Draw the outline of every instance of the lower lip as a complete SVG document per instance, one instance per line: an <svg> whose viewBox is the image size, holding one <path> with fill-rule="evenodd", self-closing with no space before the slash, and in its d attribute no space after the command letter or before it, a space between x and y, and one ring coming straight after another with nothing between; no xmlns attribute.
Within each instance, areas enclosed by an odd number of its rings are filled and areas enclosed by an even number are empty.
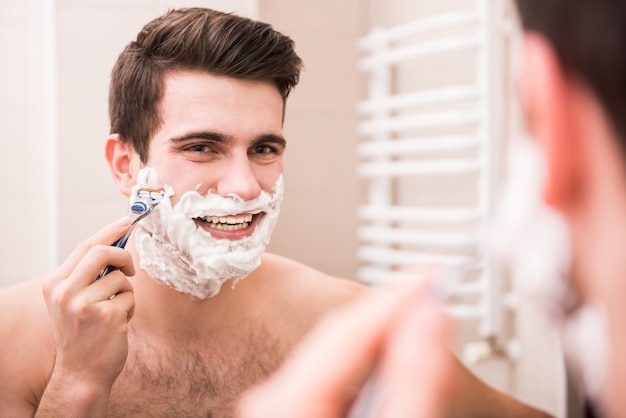
<svg viewBox="0 0 626 418"><path fill-rule="evenodd" d="M257 214L253 215L252 219L248 226L242 229L230 231L217 229L209 227L207 223L202 220L198 219L194 219L195 223L201 228L205 231L209 233L213 238L218 239L226 239L235 241L250 236L254 231L263 214Z"/></svg>

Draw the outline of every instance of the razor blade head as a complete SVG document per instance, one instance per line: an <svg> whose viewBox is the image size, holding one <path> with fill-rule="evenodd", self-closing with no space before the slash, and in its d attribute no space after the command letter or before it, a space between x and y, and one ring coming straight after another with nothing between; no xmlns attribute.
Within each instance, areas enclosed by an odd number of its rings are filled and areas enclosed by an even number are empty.
<svg viewBox="0 0 626 418"><path fill-rule="evenodd" d="M132 204L130 208L130 210L133 214L137 214L137 215L141 214L145 212L149 209L151 205L149 201L147 201L144 199L136 199Z"/></svg>
<svg viewBox="0 0 626 418"><path fill-rule="evenodd" d="M132 202L130 208L131 213L138 215L148 212L153 208L160 203L164 196L164 189L160 188L150 188L144 187L137 190L135 198Z"/></svg>
<svg viewBox="0 0 626 418"><path fill-rule="evenodd" d="M163 188L154 188L142 187L137 190L136 196L138 200L143 200L149 202L152 207L159 203L164 197L165 192Z"/></svg>

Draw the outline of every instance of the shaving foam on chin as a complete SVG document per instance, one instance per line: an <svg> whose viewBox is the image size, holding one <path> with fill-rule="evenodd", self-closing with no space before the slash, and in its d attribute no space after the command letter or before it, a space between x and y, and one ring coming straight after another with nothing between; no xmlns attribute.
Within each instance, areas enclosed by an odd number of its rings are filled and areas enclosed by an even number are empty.
<svg viewBox="0 0 626 418"><path fill-rule="evenodd" d="M284 192L282 175L275 184L273 194L263 191L254 200L246 201L235 195L224 196L211 192L204 196L196 191L189 191L183 194L176 205L172 205L171 198L173 194L168 193L151 216L140 225L136 234L136 246L140 256L140 266L154 279L182 292L201 299L205 299L216 295L226 281L233 279L233 286L240 280L248 275L260 265L261 257L270 238L277 221ZM209 216L239 215L243 213L264 213L251 236L238 240L216 239L203 229L198 227L194 219Z"/></svg>

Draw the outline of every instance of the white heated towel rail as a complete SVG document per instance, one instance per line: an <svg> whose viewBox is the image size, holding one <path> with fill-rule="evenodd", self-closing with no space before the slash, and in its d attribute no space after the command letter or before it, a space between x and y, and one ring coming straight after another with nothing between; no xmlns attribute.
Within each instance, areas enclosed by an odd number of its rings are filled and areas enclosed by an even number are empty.
<svg viewBox="0 0 626 418"><path fill-rule="evenodd" d="M425 264L474 266L474 273L453 287L455 297L449 306L450 314L460 319L478 321L479 332L482 337L498 336L501 326L501 298L500 279L480 250L490 217L498 174L498 145L502 134L501 111L502 83L506 70L499 64L501 43L501 17L491 0L476 0L474 9L439 14L394 27L373 29L359 41L358 47L364 54L357 67L368 76L368 97L357 106L363 118L358 127L363 139L357 150L360 160L357 173L367 182L367 200L359 209L358 216L361 222L357 234L360 241L358 256L362 265L357 275L365 283L378 283L390 280L404 267ZM437 81L436 87L403 87L402 77L418 68L419 76L430 76ZM462 197L438 201L438 192L453 194L456 187ZM453 69L437 67L447 61L468 63ZM429 190L405 185L411 181L430 185ZM448 83L441 74L443 69L452 74ZM410 194L422 197L412 200Z"/></svg>

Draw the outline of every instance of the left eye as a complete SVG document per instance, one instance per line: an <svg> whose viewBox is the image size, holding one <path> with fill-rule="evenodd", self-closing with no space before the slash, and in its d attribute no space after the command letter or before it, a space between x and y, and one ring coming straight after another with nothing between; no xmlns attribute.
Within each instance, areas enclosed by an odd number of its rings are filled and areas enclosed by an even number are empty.
<svg viewBox="0 0 626 418"><path fill-rule="evenodd" d="M267 154L276 152L275 148L272 147L267 145L262 145L254 147L253 152L253 153L258 154Z"/></svg>

